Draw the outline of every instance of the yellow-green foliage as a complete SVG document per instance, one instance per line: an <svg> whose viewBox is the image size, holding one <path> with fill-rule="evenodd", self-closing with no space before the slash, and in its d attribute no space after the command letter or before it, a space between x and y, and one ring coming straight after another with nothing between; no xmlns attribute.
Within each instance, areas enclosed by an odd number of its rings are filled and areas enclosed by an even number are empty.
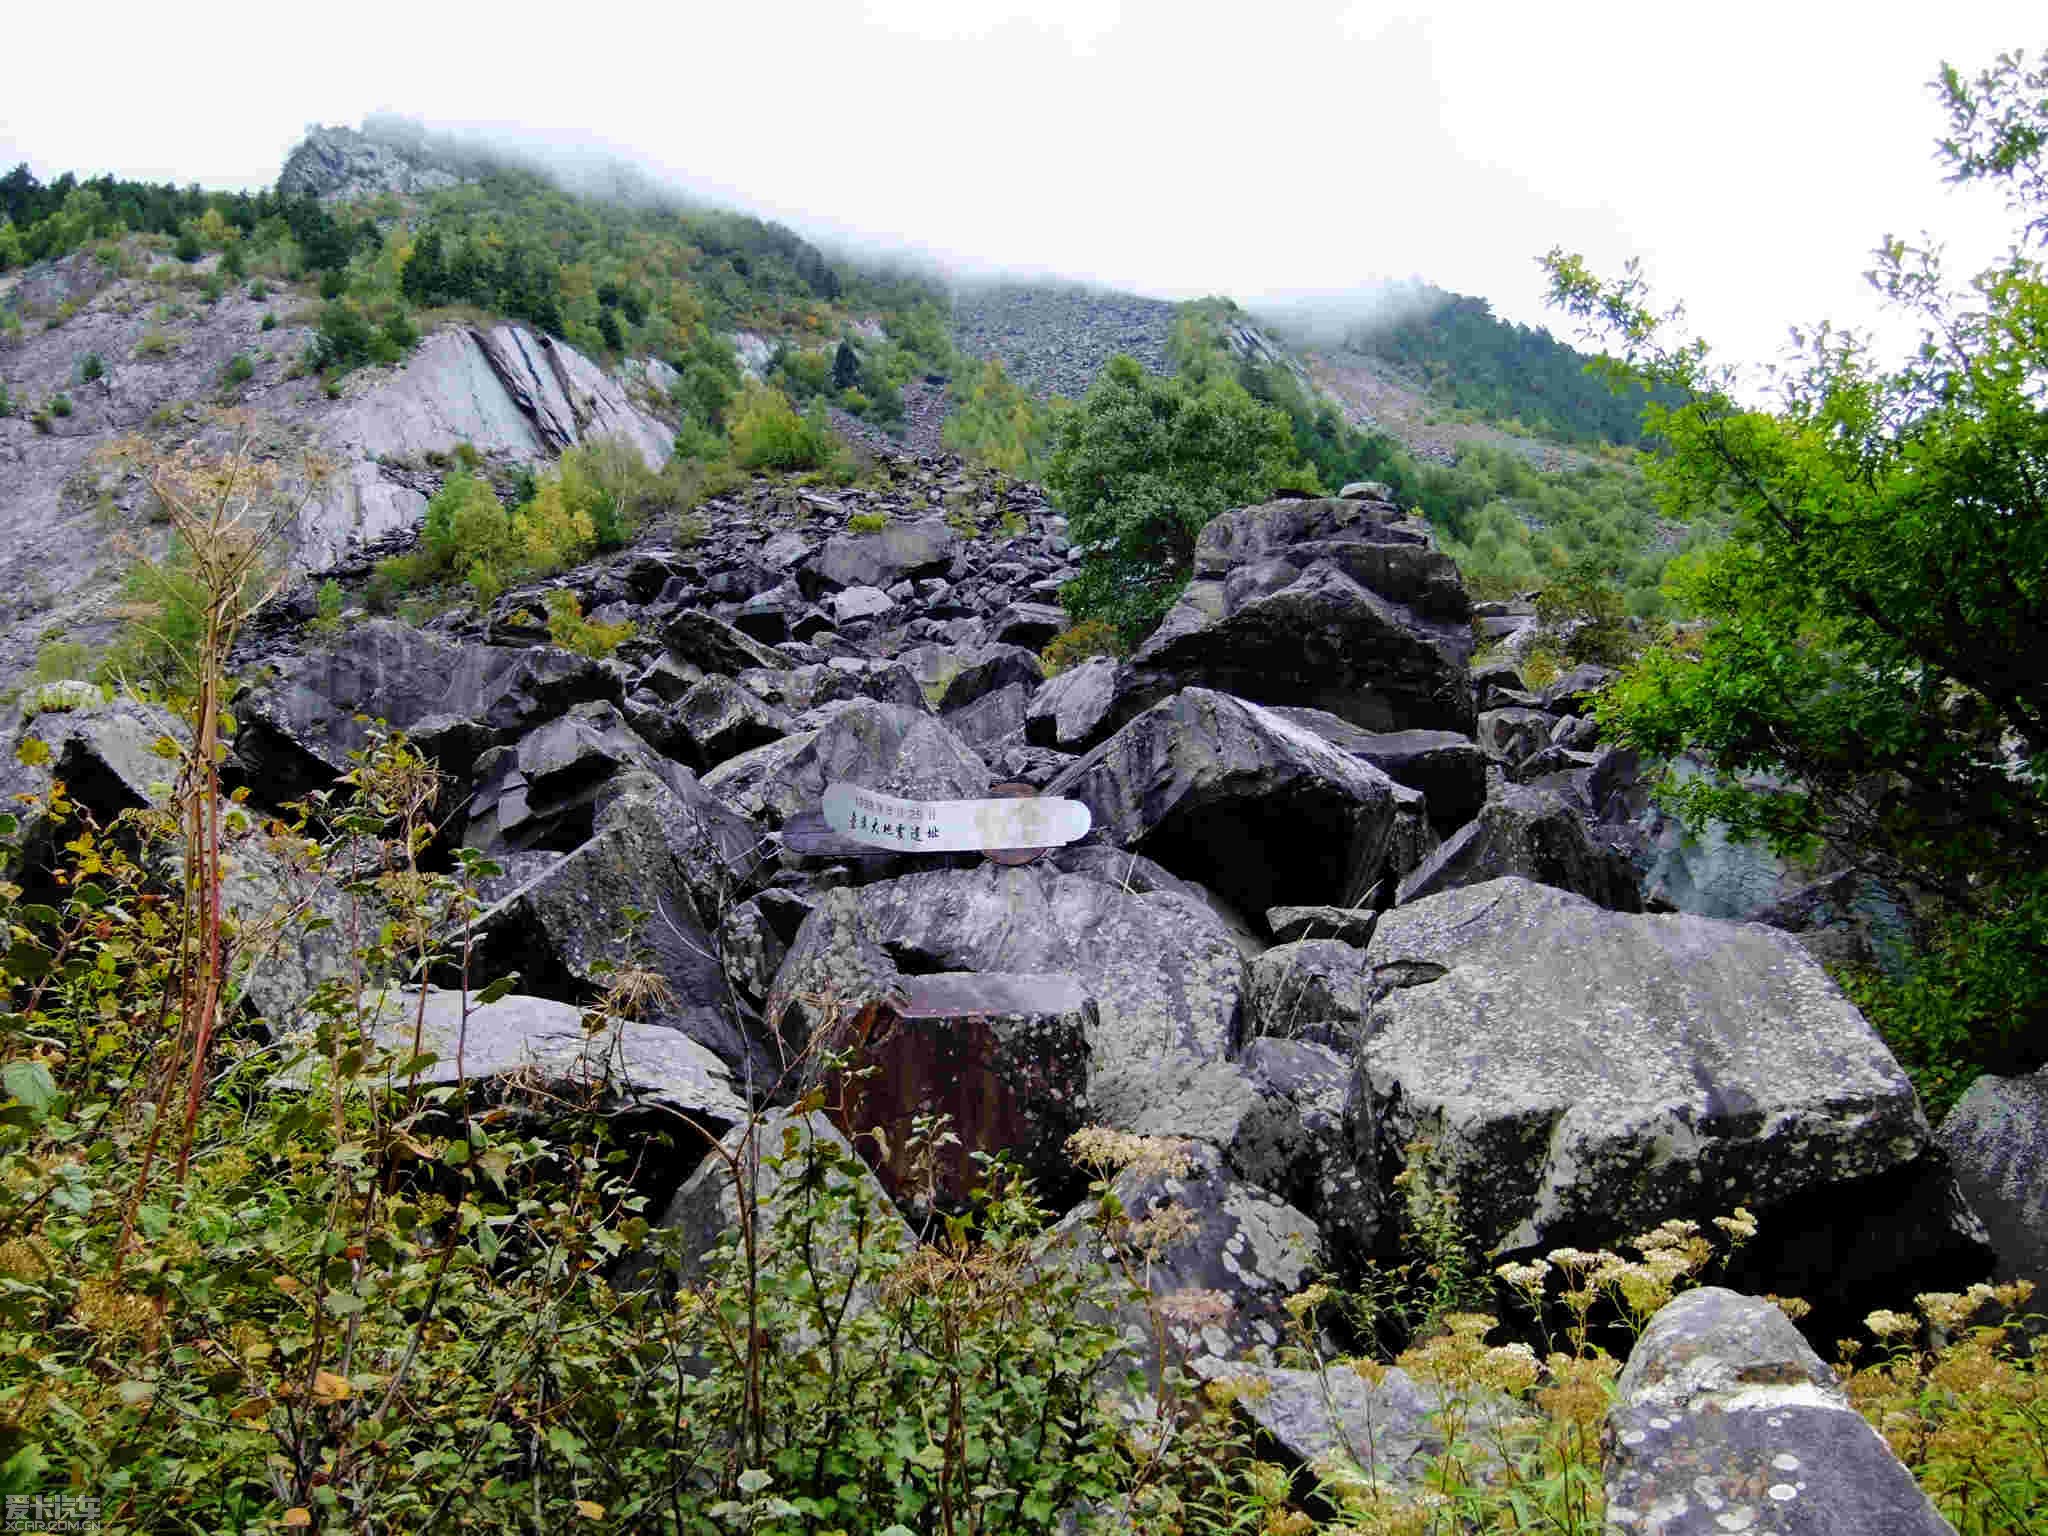
<svg viewBox="0 0 2048 1536"><path fill-rule="evenodd" d="M2003 1286L1975 1285L1966 1293L1928 1293L1917 1296L1913 1315L1883 1309L1866 1317L1865 1326L1879 1341L1877 1355L1860 1369L1847 1370L1844 1386L1853 1404L1873 1423L1961 1536L2048 1530L2048 1379L2040 1352L2024 1353L2017 1329L1971 1322L1988 1308L2017 1314L2030 1300L2033 1286L2025 1281ZM1842 1351L1853 1362L1863 1351L1846 1340Z"/></svg>
<svg viewBox="0 0 2048 1536"><path fill-rule="evenodd" d="M821 405L814 404L811 412L800 417L781 390L750 382L729 414L728 432L734 460L742 469L795 470L831 469L846 463L846 450L831 428Z"/></svg>
<svg viewBox="0 0 2048 1536"><path fill-rule="evenodd" d="M1098 656L1117 657L1120 653L1119 640L1114 626L1101 619L1089 619L1073 625L1054 638L1043 650L1041 658L1046 676L1051 677L1085 660Z"/></svg>
<svg viewBox="0 0 2048 1536"><path fill-rule="evenodd" d="M889 519L887 513L857 513L848 519L848 531L861 534L876 533L881 531L888 525Z"/></svg>
<svg viewBox="0 0 2048 1536"><path fill-rule="evenodd" d="M557 590L548 594L546 604L549 637L557 645L594 658L602 658L612 655L620 644L634 635L636 627L631 620L608 624L584 618L579 600L573 592Z"/></svg>
<svg viewBox="0 0 2048 1536"><path fill-rule="evenodd" d="M1041 403L1009 379L998 360L987 360L966 385L954 384L954 401L943 430L945 446L970 459L1020 478L1041 479L1049 456L1052 427L1065 402Z"/></svg>

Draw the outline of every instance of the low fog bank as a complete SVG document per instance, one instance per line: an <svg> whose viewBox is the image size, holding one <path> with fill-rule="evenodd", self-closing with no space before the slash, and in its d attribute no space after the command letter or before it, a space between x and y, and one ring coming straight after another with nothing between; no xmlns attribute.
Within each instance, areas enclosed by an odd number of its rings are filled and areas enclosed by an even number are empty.
<svg viewBox="0 0 2048 1536"><path fill-rule="evenodd" d="M1241 306L1263 328L1296 345L1336 351L1365 337L1425 314L1449 300L1453 296L1415 276L1404 280L1378 280L1342 290L1280 292L1241 301Z"/></svg>

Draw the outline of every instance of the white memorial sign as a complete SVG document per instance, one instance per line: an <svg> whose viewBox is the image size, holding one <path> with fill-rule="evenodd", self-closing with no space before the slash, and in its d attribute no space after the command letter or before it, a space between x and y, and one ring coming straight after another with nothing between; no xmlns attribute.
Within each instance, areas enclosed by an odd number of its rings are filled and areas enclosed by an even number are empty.
<svg viewBox="0 0 2048 1536"><path fill-rule="evenodd" d="M915 802L836 782L825 791L823 811L827 825L840 834L869 845L898 850L948 851L982 851L1059 846L1086 835L1092 820L1085 804L1062 798L1025 797Z"/></svg>

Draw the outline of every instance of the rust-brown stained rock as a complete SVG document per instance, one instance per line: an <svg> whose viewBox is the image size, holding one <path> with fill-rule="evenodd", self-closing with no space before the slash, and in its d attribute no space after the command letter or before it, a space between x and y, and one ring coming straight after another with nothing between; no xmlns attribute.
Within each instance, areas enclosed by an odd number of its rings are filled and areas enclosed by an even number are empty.
<svg viewBox="0 0 2048 1536"><path fill-rule="evenodd" d="M831 1113L899 1203L963 1206L981 1174L972 1154L1006 1151L1037 1181L1041 1195L1056 1195L1078 1180L1063 1151L1065 1140L1085 1119L1089 1050L1087 1038L1096 1003L1072 976L958 973L906 978L901 991L869 1003L844 1024L833 1046L869 1073L833 1072L827 1085ZM946 1115L958 1142L921 1154L909 1144L916 1117ZM864 1133L880 1129L882 1141Z"/></svg>

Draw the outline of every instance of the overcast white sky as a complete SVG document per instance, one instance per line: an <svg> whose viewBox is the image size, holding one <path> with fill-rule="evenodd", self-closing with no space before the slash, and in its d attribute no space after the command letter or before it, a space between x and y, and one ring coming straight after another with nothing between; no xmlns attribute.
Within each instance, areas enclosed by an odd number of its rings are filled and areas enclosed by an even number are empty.
<svg viewBox="0 0 2048 1536"><path fill-rule="evenodd" d="M193 9L115 0L87 21L60 5L16 7L0 77L0 170L24 158L45 178L66 168L231 187L268 184L309 121L353 124L382 109L445 125L492 125L562 143L610 145L801 226L912 244L951 262L1085 277L1169 298L1223 291L1242 300L1414 275L1487 298L1513 319L1544 322L1537 255L1559 244L1612 273L1632 255L1729 358L1768 357L1792 321L1869 321L1875 310L1858 275L1880 235L1933 229L1975 260L2002 247L2008 224L1994 193L1946 188L1930 155L1943 120L1924 84L1944 57L1973 73L2004 49L2048 46L2048 14L2039 3L1532 3L1383 4L1370 0L721 0L599 6L219 3Z"/></svg>

